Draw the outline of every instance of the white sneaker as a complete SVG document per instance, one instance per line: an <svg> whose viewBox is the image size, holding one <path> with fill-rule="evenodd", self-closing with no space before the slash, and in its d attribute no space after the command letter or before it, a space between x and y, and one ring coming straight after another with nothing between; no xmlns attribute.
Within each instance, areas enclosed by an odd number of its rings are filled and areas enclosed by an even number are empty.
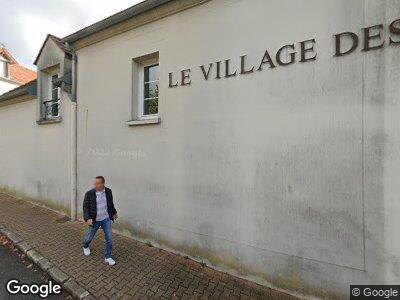
<svg viewBox="0 0 400 300"><path fill-rule="evenodd" d="M107 258L103 261L105 261L105 263L111 266L115 265L116 262L111 258Z"/></svg>
<svg viewBox="0 0 400 300"><path fill-rule="evenodd" d="M85 256L89 256L90 254L91 253L89 248L83 248L83 251Z"/></svg>

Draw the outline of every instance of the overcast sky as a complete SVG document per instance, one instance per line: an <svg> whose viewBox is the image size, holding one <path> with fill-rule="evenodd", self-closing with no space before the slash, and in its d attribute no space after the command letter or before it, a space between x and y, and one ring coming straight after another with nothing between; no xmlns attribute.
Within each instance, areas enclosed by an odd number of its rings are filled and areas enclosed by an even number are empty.
<svg viewBox="0 0 400 300"><path fill-rule="evenodd" d="M22 64L30 68L34 69L33 62L47 34L50 33L59 37L63 37L84 27L100 20L142 1L143 0L0 0L0 43L4 44L18 61Z"/></svg>

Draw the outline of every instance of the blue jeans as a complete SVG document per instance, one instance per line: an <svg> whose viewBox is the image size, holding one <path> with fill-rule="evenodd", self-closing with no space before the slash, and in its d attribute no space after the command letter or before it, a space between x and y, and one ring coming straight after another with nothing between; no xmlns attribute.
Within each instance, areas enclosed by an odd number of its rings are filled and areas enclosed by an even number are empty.
<svg viewBox="0 0 400 300"><path fill-rule="evenodd" d="M108 217L107 219L100 221L95 221L92 226L89 226L89 229L84 240L83 245L84 248L88 248L90 243L94 237L98 229L101 227L104 232L106 249L105 250L105 258L111 258L112 244L112 230L111 221Z"/></svg>

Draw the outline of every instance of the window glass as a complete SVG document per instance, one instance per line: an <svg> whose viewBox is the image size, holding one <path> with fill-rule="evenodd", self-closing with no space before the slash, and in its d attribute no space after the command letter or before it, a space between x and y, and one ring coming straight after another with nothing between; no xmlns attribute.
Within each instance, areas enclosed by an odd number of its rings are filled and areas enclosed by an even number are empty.
<svg viewBox="0 0 400 300"><path fill-rule="evenodd" d="M153 65L144 67L144 87L143 110L143 115L150 115L158 113L158 108L159 86L159 76L158 71L159 67L157 63L157 65Z"/></svg>
<svg viewBox="0 0 400 300"><path fill-rule="evenodd" d="M58 75L56 74L54 75L46 75L48 79L48 90L49 88L47 100L43 102L44 106L44 118L47 119L51 119L57 117L59 117L60 113L60 88L56 86L54 82L58 79Z"/></svg>
<svg viewBox="0 0 400 300"><path fill-rule="evenodd" d="M154 98L158 97L158 82L151 82L149 83L145 83L144 93L144 97L145 99L150 98Z"/></svg>
<svg viewBox="0 0 400 300"><path fill-rule="evenodd" d="M151 66L145 67L145 79L144 77L145 82L158 81L158 65L155 65Z"/></svg>
<svg viewBox="0 0 400 300"><path fill-rule="evenodd" d="M157 114L158 112L158 98L154 98L156 99L146 99L144 102L144 115L148 115Z"/></svg>
<svg viewBox="0 0 400 300"><path fill-rule="evenodd" d="M51 80L52 90L52 99L50 100L58 100L59 98L59 89L54 83L54 82L58 77L58 75L53 75L51 78L52 82Z"/></svg>

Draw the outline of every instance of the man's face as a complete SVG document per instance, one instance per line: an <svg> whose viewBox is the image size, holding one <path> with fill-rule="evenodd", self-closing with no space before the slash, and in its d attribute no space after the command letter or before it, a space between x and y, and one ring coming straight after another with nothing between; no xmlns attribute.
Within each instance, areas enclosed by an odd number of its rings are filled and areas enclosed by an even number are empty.
<svg viewBox="0 0 400 300"><path fill-rule="evenodd" d="M100 191L104 190L105 186L103 181L101 180L103 179L95 179L94 182L94 186L95 190Z"/></svg>

